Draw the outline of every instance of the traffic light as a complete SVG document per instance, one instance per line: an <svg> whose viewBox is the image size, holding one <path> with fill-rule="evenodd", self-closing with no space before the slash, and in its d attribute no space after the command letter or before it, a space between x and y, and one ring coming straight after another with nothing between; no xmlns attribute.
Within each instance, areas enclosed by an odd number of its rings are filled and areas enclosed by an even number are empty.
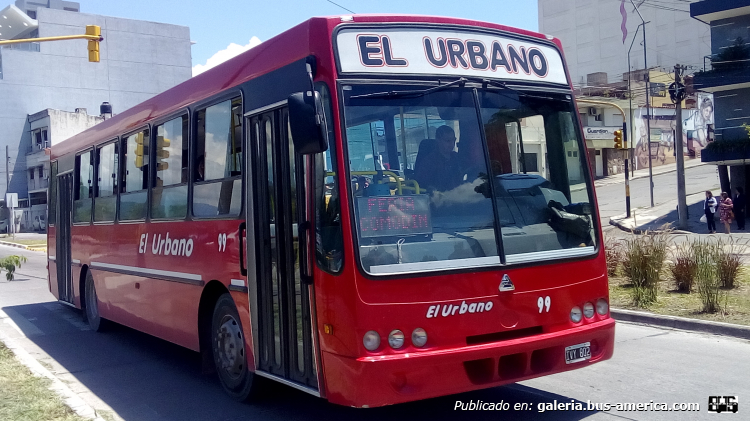
<svg viewBox="0 0 750 421"><path fill-rule="evenodd" d="M161 136L157 136L156 149L155 153L156 159L156 171L162 171L168 169L168 163L161 160L169 158L169 151L165 149L170 147L170 140Z"/></svg>
<svg viewBox="0 0 750 421"><path fill-rule="evenodd" d="M100 38L96 40L88 39L89 62L100 62L100 54L99 45L101 38L101 30L100 26L94 25L86 25L86 35L95 36Z"/></svg>
<svg viewBox="0 0 750 421"><path fill-rule="evenodd" d="M135 164L136 168L141 168L148 163L148 139L144 139L144 132L140 132L135 135L136 137L135 160Z"/></svg>
<svg viewBox="0 0 750 421"><path fill-rule="evenodd" d="M614 145L615 149L623 149L623 141L622 130L617 130L615 131L614 132Z"/></svg>

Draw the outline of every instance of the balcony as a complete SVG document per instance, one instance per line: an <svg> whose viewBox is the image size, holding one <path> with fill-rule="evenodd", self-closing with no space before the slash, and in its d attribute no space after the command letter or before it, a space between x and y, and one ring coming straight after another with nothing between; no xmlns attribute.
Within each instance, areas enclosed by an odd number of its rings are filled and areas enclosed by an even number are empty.
<svg viewBox="0 0 750 421"><path fill-rule="evenodd" d="M741 38L736 38L733 44L722 49L721 53L706 57L704 61L704 70L697 73L694 76L693 84L696 89L713 92L750 87L750 46Z"/></svg>
<svg viewBox="0 0 750 421"><path fill-rule="evenodd" d="M737 139L733 140L719 140L709 143L707 147L702 150L701 155L701 162L719 165L732 165L743 164L750 160L750 139Z"/></svg>
<svg viewBox="0 0 750 421"><path fill-rule="evenodd" d="M704 0L690 4L690 13L692 17L705 23L709 24L713 21L746 15L750 14L750 0Z"/></svg>

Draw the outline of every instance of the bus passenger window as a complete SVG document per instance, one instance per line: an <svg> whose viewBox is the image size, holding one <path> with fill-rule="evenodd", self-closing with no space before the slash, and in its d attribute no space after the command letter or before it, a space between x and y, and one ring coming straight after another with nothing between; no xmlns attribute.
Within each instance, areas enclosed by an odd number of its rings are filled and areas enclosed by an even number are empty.
<svg viewBox="0 0 750 421"><path fill-rule="evenodd" d="M75 182L74 203L74 207L73 222L79 223L82 222L91 222L91 210L93 190L93 151L89 151L76 156Z"/></svg>
<svg viewBox="0 0 750 421"><path fill-rule="evenodd" d="M188 116L182 116L167 122L157 127L155 147L156 167L156 176L153 182L151 205L151 218L184 218L187 214L188 144L185 137L188 131Z"/></svg>
<svg viewBox="0 0 750 421"><path fill-rule="evenodd" d="M94 209L94 221L99 222L105 222L114 221L116 210L117 174L117 152L118 146L116 142L113 142L96 149L98 170Z"/></svg>
<svg viewBox="0 0 750 421"><path fill-rule="evenodd" d="M123 168L121 193L119 197L120 203L120 209L119 220L136 220L145 219L146 212L148 177L149 149L149 130L144 130L133 134L124 139L121 151L125 153L122 158L124 163Z"/></svg>
<svg viewBox="0 0 750 421"><path fill-rule="evenodd" d="M50 164L49 199L48 200L48 226L52 226L56 225L56 215L57 193L57 184L58 162L56 161Z"/></svg>
<svg viewBox="0 0 750 421"><path fill-rule="evenodd" d="M241 210L243 153L242 148L242 105L240 97L213 105L196 113L197 123L197 135L195 141L196 152L193 173L193 215L199 217L236 216Z"/></svg>

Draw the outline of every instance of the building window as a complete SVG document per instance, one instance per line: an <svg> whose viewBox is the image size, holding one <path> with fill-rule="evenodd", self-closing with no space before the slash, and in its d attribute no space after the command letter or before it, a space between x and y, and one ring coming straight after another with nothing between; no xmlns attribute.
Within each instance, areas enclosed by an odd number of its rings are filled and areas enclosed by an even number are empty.
<svg viewBox="0 0 750 421"><path fill-rule="evenodd" d="M32 19L36 19L37 18L37 14L36 10L28 10L26 14Z"/></svg>
<svg viewBox="0 0 750 421"><path fill-rule="evenodd" d="M124 139L121 149L122 159L121 193L119 197L120 220L135 220L146 219L147 200L149 151L149 130L144 130L133 134Z"/></svg>
<svg viewBox="0 0 750 421"><path fill-rule="evenodd" d="M198 217L209 217L238 215L241 209L243 156L242 151L242 106L240 97L211 106L197 112L196 160L195 165L193 195L193 214Z"/></svg>
<svg viewBox="0 0 750 421"><path fill-rule="evenodd" d="M32 169L29 169L29 174L30 180L34 180L34 176L35 172L34 168L30 168Z"/></svg>
<svg viewBox="0 0 750 421"><path fill-rule="evenodd" d="M44 177L44 168L43 166L39 166L38 169L38 177L41 179L45 178Z"/></svg>
<svg viewBox="0 0 750 421"><path fill-rule="evenodd" d="M187 215L188 171L188 144L187 140L188 124L188 116L182 116L164 123L156 128L155 152L156 164L156 176L153 184L151 202L151 218L183 218Z"/></svg>

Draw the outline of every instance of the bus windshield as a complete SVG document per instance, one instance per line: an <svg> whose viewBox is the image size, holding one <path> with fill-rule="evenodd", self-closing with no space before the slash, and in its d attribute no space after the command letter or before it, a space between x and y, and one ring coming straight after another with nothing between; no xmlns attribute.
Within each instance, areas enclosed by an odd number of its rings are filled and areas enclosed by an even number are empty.
<svg viewBox="0 0 750 421"><path fill-rule="evenodd" d="M518 90L492 86L482 89L454 86L429 90L422 86L351 85L343 86L349 172L360 261L365 271L377 275L457 269L547 260L593 254L595 242L594 220L588 179L574 106L569 95Z"/></svg>

